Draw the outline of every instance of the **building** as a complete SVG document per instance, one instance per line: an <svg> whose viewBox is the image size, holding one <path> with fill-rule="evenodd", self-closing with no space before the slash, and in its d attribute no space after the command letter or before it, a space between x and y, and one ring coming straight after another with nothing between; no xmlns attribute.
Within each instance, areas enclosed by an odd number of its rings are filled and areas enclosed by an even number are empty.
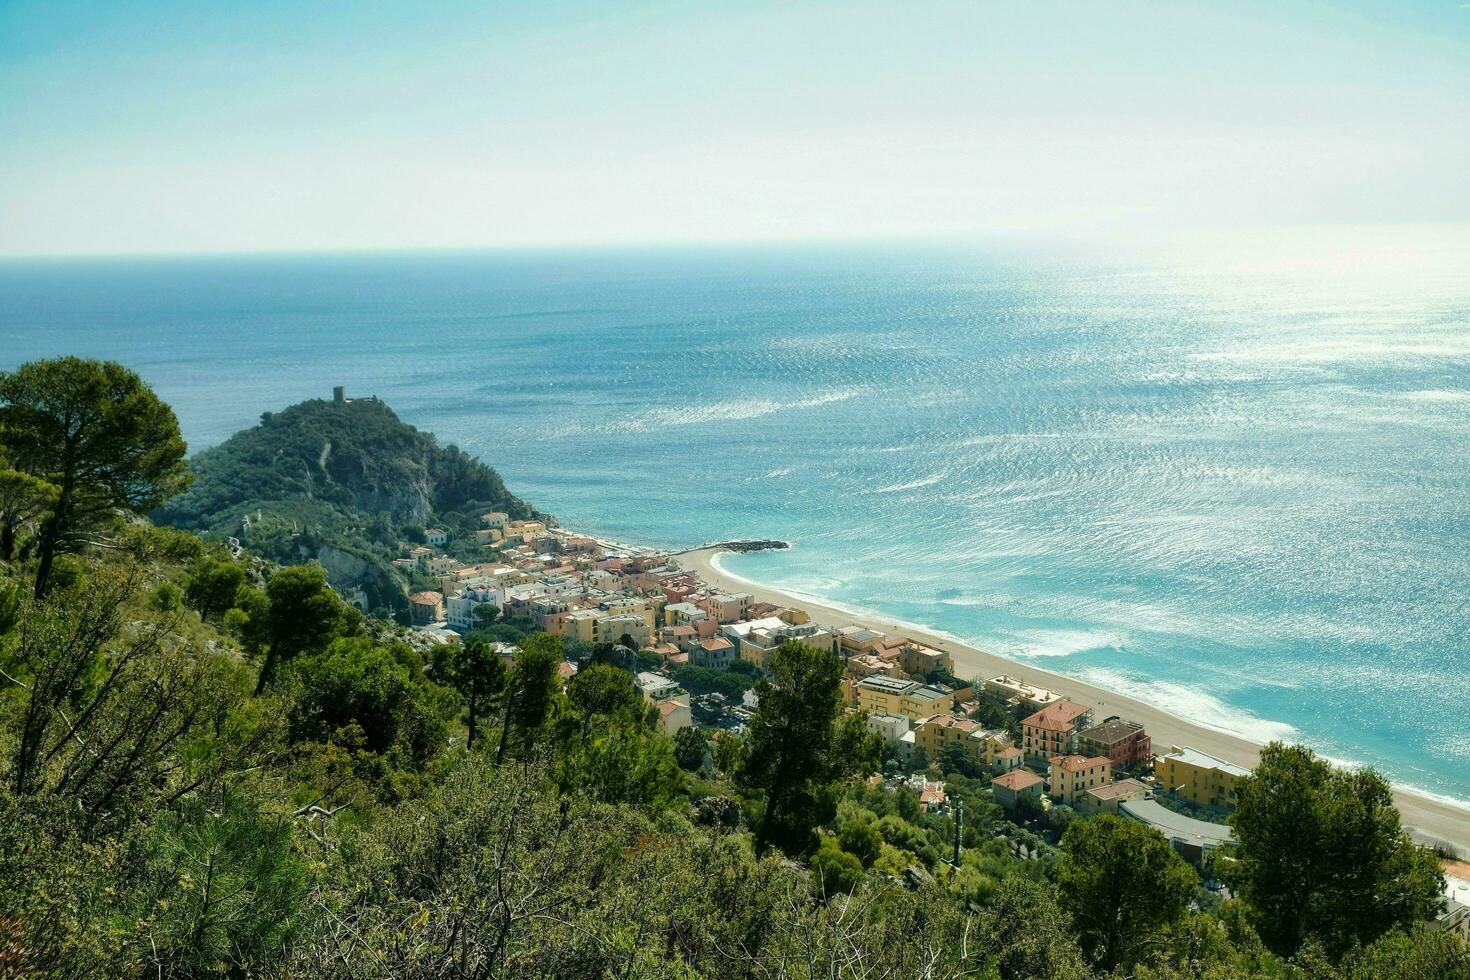
<svg viewBox="0 0 1470 980"><path fill-rule="evenodd" d="M709 618L709 613L704 609L690 602L671 602L664 607L664 624L672 626L687 625L697 621Z"/></svg>
<svg viewBox="0 0 1470 980"><path fill-rule="evenodd" d="M983 690L1011 707L1019 707L1032 714L1056 702L1063 700L1062 696L1054 692L1029 685L1019 678L1004 674L984 681Z"/></svg>
<svg viewBox="0 0 1470 980"><path fill-rule="evenodd" d="M715 595L709 599L709 612L719 622L723 624L735 623L746 619L753 600L749 594L741 592L737 593Z"/></svg>
<svg viewBox="0 0 1470 980"><path fill-rule="evenodd" d="M991 768L994 773L1003 774L1019 768L1024 764L1024 754L1021 749L1013 746L1001 750L996 753L991 763Z"/></svg>
<svg viewBox="0 0 1470 980"><path fill-rule="evenodd" d="M1123 720L1117 717L1112 717L1099 724L1078 733L1078 752L1088 755L1106 756L1116 769L1138 770L1147 767L1152 761L1151 739L1140 723Z"/></svg>
<svg viewBox="0 0 1470 980"><path fill-rule="evenodd" d="M784 643L794 642L822 652L832 653L834 641L831 633L812 623L793 625L782 622L779 627L759 627L750 630L741 638L739 656L764 670L772 653Z"/></svg>
<svg viewBox="0 0 1470 980"><path fill-rule="evenodd" d="M645 617L634 613L609 614L600 610L600 614L594 621L594 643L618 644L626 636L632 639L634 648L641 648L651 640L651 631Z"/></svg>
<svg viewBox="0 0 1470 980"><path fill-rule="evenodd" d="M1111 763L1105 756L1089 757L1079 755L1067 755L1050 758L1048 792L1056 800L1073 805L1086 791L1111 783L1113 779Z"/></svg>
<svg viewBox="0 0 1470 980"><path fill-rule="evenodd" d="M1075 736L1090 725L1091 709L1075 702L1060 700L1052 703L1024 719L1022 723L1022 748L1029 762L1046 762L1054 755L1072 755L1076 751Z"/></svg>
<svg viewBox="0 0 1470 980"><path fill-rule="evenodd" d="M969 739L975 746L975 750L979 758L988 765L994 761L998 754L1013 747L1011 736L1007 732L998 729L992 730L978 728L970 733Z"/></svg>
<svg viewBox="0 0 1470 980"><path fill-rule="evenodd" d="M658 731L665 736L672 737L681 729L691 727L693 723L691 708L687 700L669 699L658 703Z"/></svg>
<svg viewBox="0 0 1470 980"><path fill-rule="evenodd" d="M1465 942L1470 943L1470 881L1452 874L1446 873L1446 884L1444 892L1446 903L1444 910L1438 914L1430 927L1457 935Z"/></svg>
<svg viewBox="0 0 1470 980"><path fill-rule="evenodd" d="M854 684L858 708L870 715L897 715L916 721L950 711L953 706L953 693L934 685L922 685L916 681L873 674Z"/></svg>
<svg viewBox="0 0 1470 980"><path fill-rule="evenodd" d="M409 600L412 622L415 626L425 626L443 621L445 617L444 597L440 592L426 591L410 595Z"/></svg>
<svg viewBox="0 0 1470 980"><path fill-rule="evenodd" d="M1007 810L1013 810L1022 799L1029 799L1039 802L1042 794L1043 780L1039 776L1023 769L1015 769L1002 775L996 776L991 783L992 794L996 802Z"/></svg>
<svg viewBox="0 0 1470 980"><path fill-rule="evenodd" d="M690 663L694 666L718 670L728 670L736 658L736 647L731 641L722 636L717 636L700 640L689 648Z"/></svg>
<svg viewBox="0 0 1470 980"><path fill-rule="evenodd" d="M475 629L479 624L476 619L475 609L482 605L496 606L497 593L489 589L473 586L468 586L448 596L445 602L445 618L450 626L465 631Z"/></svg>
<svg viewBox="0 0 1470 980"><path fill-rule="evenodd" d="M904 673L915 676L926 677L937 670L942 670L947 675L953 675L953 660L948 653L909 639L899 649L898 660L900 668Z"/></svg>
<svg viewBox="0 0 1470 980"><path fill-rule="evenodd" d="M448 535L443 529L435 528L425 530L425 540L430 546L442 548L447 542Z"/></svg>
<svg viewBox="0 0 1470 980"><path fill-rule="evenodd" d="M671 679L659 674L643 670L636 675L635 682L645 699L652 703L659 703L664 701L673 700L685 693L679 685Z"/></svg>
<svg viewBox="0 0 1470 980"><path fill-rule="evenodd" d="M949 744L958 744L970 755L978 760L983 760L983 745L969 737L981 728L975 721L948 713L943 713L924 720L915 725L915 744L927 753L930 759L938 759L943 748Z"/></svg>
<svg viewBox="0 0 1470 980"><path fill-rule="evenodd" d="M447 556L430 556L420 561L420 566L427 575L434 576L442 576L454 571L460 567L460 563L454 558Z"/></svg>
<svg viewBox="0 0 1470 980"><path fill-rule="evenodd" d="M886 634L863 627L854 625L840 628L837 632L839 652L846 657L860 656L873 653L876 646L884 640Z"/></svg>
<svg viewBox="0 0 1470 980"><path fill-rule="evenodd" d="M1121 816L1141 822L1158 829L1182 855L1198 864L1208 852L1234 841L1233 833L1227 826L1198 820L1165 808L1155 800L1146 798L1119 802L1117 813Z"/></svg>
<svg viewBox="0 0 1470 980"><path fill-rule="evenodd" d="M1149 788L1144 783L1130 778L1107 784L1086 791L1075 803L1078 810L1085 813L1117 813L1120 804L1127 801L1143 799L1149 794Z"/></svg>
<svg viewBox="0 0 1470 980"><path fill-rule="evenodd" d="M877 732L890 741L899 740L910 731L910 724L908 719L900 716L880 715L867 715L867 727L871 730Z"/></svg>
<svg viewBox="0 0 1470 980"><path fill-rule="evenodd" d="M1236 801L1236 783L1249 775L1249 770L1189 747L1172 746L1169 754L1156 758L1154 763L1159 792L1203 806L1233 808Z"/></svg>

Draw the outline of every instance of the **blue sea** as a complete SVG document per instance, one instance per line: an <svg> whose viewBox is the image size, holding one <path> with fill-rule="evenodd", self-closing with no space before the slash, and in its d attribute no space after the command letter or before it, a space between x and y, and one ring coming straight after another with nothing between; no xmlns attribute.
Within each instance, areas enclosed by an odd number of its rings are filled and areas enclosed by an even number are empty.
<svg viewBox="0 0 1470 980"><path fill-rule="evenodd" d="M0 263L0 367L63 353L118 359L137 370L175 407L192 448L208 447L272 410L345 384L352 395L379 394L406 420L487 460L522 494L569 525L618 539L671 547L742 536L789 538L791 551L727 557L724 567L741 576L925 624L1004 654L1118 690L1252 738L1299 738L1338 760L1374 764L1408 785L1466 800L1470 789L1470 235L1460 228L1248 233L1159 244L728 248L105 260L16 260Z"/></svg>

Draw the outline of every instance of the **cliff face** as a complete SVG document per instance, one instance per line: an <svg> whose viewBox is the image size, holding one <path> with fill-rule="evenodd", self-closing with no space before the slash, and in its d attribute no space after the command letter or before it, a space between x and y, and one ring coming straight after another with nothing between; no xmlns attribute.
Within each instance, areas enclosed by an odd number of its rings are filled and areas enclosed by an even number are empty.
<svg viewBox="0 0 1470 980"><path fill-rule="evenodd" d="M468 511L501 510L518 519L535 515L533 508L509 492L497 472L453 446L440 447L433 436L402 422L386 404L376 400L342 402L311 400L262 417L260 424L198 454L191 462L196 484L153 515L156 521L210 535L239 537L251 551L281 562L322 559L335 586L361 586L376 596L402 586L402 579L387 566L403 533Z"/></svg>

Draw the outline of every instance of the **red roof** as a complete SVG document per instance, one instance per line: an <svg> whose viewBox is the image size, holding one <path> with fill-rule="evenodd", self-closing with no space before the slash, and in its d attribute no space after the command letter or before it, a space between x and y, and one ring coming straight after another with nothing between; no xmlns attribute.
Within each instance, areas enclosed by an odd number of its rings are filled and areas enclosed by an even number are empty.
<svg viewBox="0 0 1470 980"><path fill-rule="evenodd" d="M992 785L998 785L1015 792L1022 791L1043 782L1040 777L1028 771L1021 769L1017 769L996 777L992 781Z"/></svg>
<svg viewBox="0 0 1470 980"><path fill-rule="evenodd" d="M1077 719L1087 714L1091 709L1084 705L1065 700L1061 700L1052 703L1023 720L1023 725L1050 731L1071 731Z"/></svg>
<svg viewBox="0 0 1470 980"><path fill-rule="evenodd" d="M1110 765L1112 761L1105 757L1087 757L1079 755L1072 755L1062 756L1053 756L1049 761L1051 765L1064 771L1077 772L1103 765Z"/></svg>

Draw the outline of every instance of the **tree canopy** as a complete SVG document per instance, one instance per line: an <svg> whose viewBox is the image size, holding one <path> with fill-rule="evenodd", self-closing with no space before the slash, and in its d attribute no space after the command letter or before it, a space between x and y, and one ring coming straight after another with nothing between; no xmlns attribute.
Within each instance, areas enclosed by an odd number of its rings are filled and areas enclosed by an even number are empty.
<svg viewBox="0 0 1470 980"><path fill-rule="evenodd" d="M1443 875L1434 853L1415 844L1401 828L1388 782L1372 769L1338 770L1305 747L1273 742L1262 751L1258 766L1237 785L1237 808L1230 820L1238 841L1231 877L1254 912L1254 924L1268 947L1282 956L1294 955L1310 938L1334 955L1370 943L1395 927L1410 927L1432 916L1442 903Z"/></svg>
<svg viewBox="0 0 1470 980"><path fill-rule="evenodd" d="M1097 964L1109 971L1134 964L1147 944L1183 918L1188 902L1201 881L1158 830L1109 813L1072 821L1062 837L1063 857L1058 867L1058 882L1064 905L1075 922L1083 948Z"/></svg>
<svg viewBox="0 0 1470 980"><path fill-rule="evenodd" d="M808 854L817 844L815 828L831 819L836 809L836 780L877 763L876 752L861 737L853 743L854 728L837 723L842 662L831 653L789 641L772 653L769 663L770 677L756 684L759 706L751 720L738 780L747 789L761 794L764 804L756 826L755 847L760 854L773 844L789 854Z"/></svg>
<svg viewBox="0 0 1470 980"><path fill-rule="evenodd" d="M152 510L188 486L191 478L184 461L186 448L174 413L135 373L115 363L68 357L27 363L0 377L0 443L7 447L12 468L56 488L37 538L36 596L45 595L56 555L83 547L108 527L118 511L142 514Z"/></svg>

